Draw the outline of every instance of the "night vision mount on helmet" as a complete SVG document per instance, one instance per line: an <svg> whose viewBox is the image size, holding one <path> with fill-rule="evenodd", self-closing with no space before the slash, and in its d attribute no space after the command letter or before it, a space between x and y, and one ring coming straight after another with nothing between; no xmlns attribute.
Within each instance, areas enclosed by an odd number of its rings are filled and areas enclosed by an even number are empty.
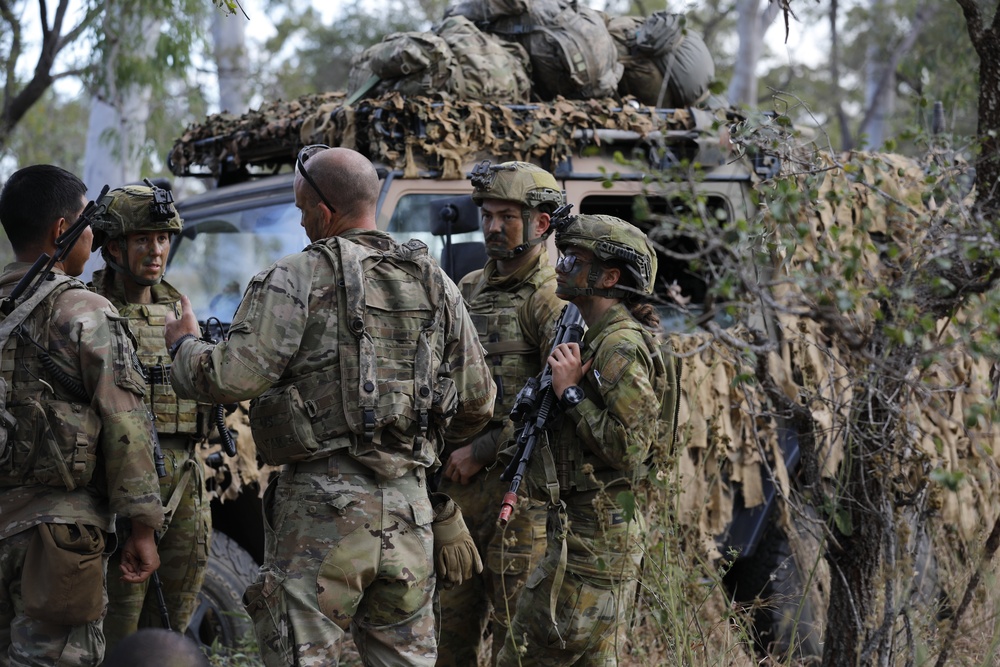
<svg viewBox="0 0 1000 667"><path fill-rule="evenodd" d="M126 235L139 232L164 232L177 235L183 228L183 222L174 205L171 191L156 186L148 179L144 179L144 186L130 185L112 190L103 196L99 203L103 208L103 212L95 218L92 224L94 235L92 250L101 249L103 257L110 267L142 285L153 285L159 283L160 279L152 281L135 276L128 267L128 262L117 263L107 248L111 242L118 242L122 259L127 257Z"/></svg>

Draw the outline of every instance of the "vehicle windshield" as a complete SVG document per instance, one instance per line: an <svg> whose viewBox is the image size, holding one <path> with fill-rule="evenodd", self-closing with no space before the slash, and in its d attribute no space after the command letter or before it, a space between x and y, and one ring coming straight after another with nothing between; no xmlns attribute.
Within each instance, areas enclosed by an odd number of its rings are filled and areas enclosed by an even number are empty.
<svg viewBox="0 0 1000 667"><path fill-rule="evenodd" d="M299 223L300 216L292 201L250 209L238 210L213 216L209 219L187 226L173 245L167 280L190 299L199 320L204 321L215 316L224 322L230 322L251 278L283 256L300 251L309 244L309 239Z"/></svg>

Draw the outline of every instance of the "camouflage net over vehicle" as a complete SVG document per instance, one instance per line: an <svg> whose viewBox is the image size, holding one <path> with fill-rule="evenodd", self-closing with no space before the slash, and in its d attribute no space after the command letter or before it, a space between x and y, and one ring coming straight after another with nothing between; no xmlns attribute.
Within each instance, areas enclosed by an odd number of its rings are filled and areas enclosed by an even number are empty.
<svg viewBox="0 0 1000 667"><path fill-rule="evenodd" d="M548 103L506 105L416 97L411 99L393 92L346 107L344 93L328 93L267 105L238 117L222 113L210 116L202 123L190 126L171 150L169 162L174 175L210 174L218 177L223 171L255 166L275 169L292 164L301 146L318 143L355 149L389 168L402 171L405 178L417 178L423 170L439 171L443 179L464 179L463 164L480 159L533 161L551 165L552 170L584 148L602 143L598 131L626 131L644 138L672 132L688 133L729 119L725 112L712 113L695 109L657 110L630 101L620 102L610 99L568 100L560 98Z"/></svg>
<svg viewBox="0 0 1000 667"><path fill-rule="evenodd" d="M988 357L967 353L969 342L952 341L960 335L954 322L942 318L935 327L942 352L929 358L920 378L914 377L902 405L901 427L894 434L891 481L903 499L927 492L936 555L943 577L974 549L972 545L1000 514L1000 431L992 425L997 416L996 364ZM767 224L776 248L795 248L788 255L778 252L775 276L784 279L823 258L836 264L813 272L819 282L838 275L862 294L872 294L877 286L894 284L909 262L935 245L929 220L941 217L941 205L928 195L936 188L924 164L898 155L863 155L846 168L847 158L816 153L808 165L786 165L786 174L806 196ZM678 463L678 515L710 560L722 557L715 539L731 525L738 490L747 509L763 504L765 479L773 479L782 497L793 497L770 403L759 385L744 380L756 376L755 355L704 332L670 337L683 366ZM853 383L863 369L852 368L846 349L851 339L842 332L834 338L816 315L817 302L792 286L794 281L774 281L776 300L789 310L777 316L780 343L763 363L785 397L807 408L817 429L815 434L822 478L835 485L843 461ZM864 335L873 328L871 301L863 298L842 314L854 332ZM929 482L932 470L961 480L955 485ZM726 333L749 346L750 335L739 330ZM791 524L786 507L780 520L786 528ZM784 246L781 235L795 235ZM831 298L838 284L828 287Z"/></svg>

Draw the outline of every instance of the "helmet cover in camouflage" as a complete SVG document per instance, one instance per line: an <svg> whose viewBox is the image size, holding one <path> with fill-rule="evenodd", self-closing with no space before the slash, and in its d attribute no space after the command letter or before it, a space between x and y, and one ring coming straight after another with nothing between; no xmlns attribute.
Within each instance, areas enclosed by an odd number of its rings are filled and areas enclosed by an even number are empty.
<svg viewBox="0 0 1000 667"><path fill-rule="evenodd" d="M553 225L556 229L556 245L561 251L570 246L582 247L591 250L601 263L623 264L632 277L634 287L616 284L615 289L647 296L652 295L657 267L656 253L646 236L640 229L629 223L616 217L605 215L578 215L568 217L561 221L554 221Z"/></svg>
<svg viewBox="0 0 1000 667"><path fill-rule="evenodd" d="M474 168L471 179L474 190L472 196L474 203L480 207L484 199L493 199L517 202L530 209L546 204L552 204L552 210L564 203L564 197L557 181L550 173L541 168L529 163L512 161L493 166L487 161L483 161Z"/></svg>
<svg viewBox="0 0 1000 667"><path fill-rule="evenodd" d="M179 233L183 226L182 220L173 204L173 198L169 191L151 185L135 186L131 185L109 191L98 203L104 207L104 212L96 217L92 224L94 235L92 250L96 250L104 246L108 241L141 231Z"/></svg>

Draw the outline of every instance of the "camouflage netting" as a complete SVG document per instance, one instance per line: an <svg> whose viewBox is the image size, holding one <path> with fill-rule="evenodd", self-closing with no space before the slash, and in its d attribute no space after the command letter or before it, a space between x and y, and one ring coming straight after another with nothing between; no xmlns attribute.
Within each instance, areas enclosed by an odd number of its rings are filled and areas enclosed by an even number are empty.
<svg viewBox="0 0 1000 667"><path fill-rule="evenodd" d="M406 178L417 178L422 170L439 170L443 179L464 178L463 164L483 158L542 162L555 167L585 146L601 143L592 133L596 130L625 130L646 137L655 131L690 130L696 127L695 113L712 118L706 111L674 110L668 113L609 99L563 100L527 105L505 105L426 98L407 98L395 92L351 106L343 106L344 94L309 95L292 102L268 105L239 117L221 114L211 116L203 123L189 127L170 152L172 173L185 176L199 168L218 176L221 170L250 164L271 167L294 163L295 155L302 146L317 143L352 148L393 169L401 170Z"/></svg>
<svg viewBox="0 0 1000 667"><path fill-rule="evenodd" d="M1000 513L1000 433L992 424L997 412L992 359L971 357L958 342L916 379L903 404L902 426L896 434L894 483L903 495L917 490L933 469L962 474L956 489L933 482L929 487L933 530L939 566L947 572ZM763 478L772 471L782 495L790 492L789 479L779 450L774 422L766 416L770 411L760 388L735 381L754 374L753 360L706 334L672 336L673 345L683 363L679 470L680 520L695 531L708 557L721 557L714 539L731 523L736 489L741 491L747 508L763 503ZM780 258L778 277L812 269L818 277L844 275L852 261L852 283L863 292L898 279L905 261L921 251L937 205L926 194L933 189L921 164L901 156L881 155L849 173L836 167L830 156L816 158L816 165L825 170L817 182L804 173L792 175L811 196L798 210L784 211L786 225L772 225L777 235L795 234L794 252ZM844 339L832 339L816 319L794 315L813 304L787 284L775 294L794 312L778 316L782 345L768 357L768 370L788 399L798 402L809 396L808 408L818 428L817 441L823 477L835 481L844 455L845 407L850 405L853 379L861 372L843 352ZM847 249L861 240L873 251L893 240L901 252L892 258L869 250L854 261ZM859 332L871 328L871 303L845 314ZM945 347L955 323L938 321L938 338ZM823 256L834 262L834 266L812 267ZM748 339L742 332L733 331L733 339Z"/></svg>

